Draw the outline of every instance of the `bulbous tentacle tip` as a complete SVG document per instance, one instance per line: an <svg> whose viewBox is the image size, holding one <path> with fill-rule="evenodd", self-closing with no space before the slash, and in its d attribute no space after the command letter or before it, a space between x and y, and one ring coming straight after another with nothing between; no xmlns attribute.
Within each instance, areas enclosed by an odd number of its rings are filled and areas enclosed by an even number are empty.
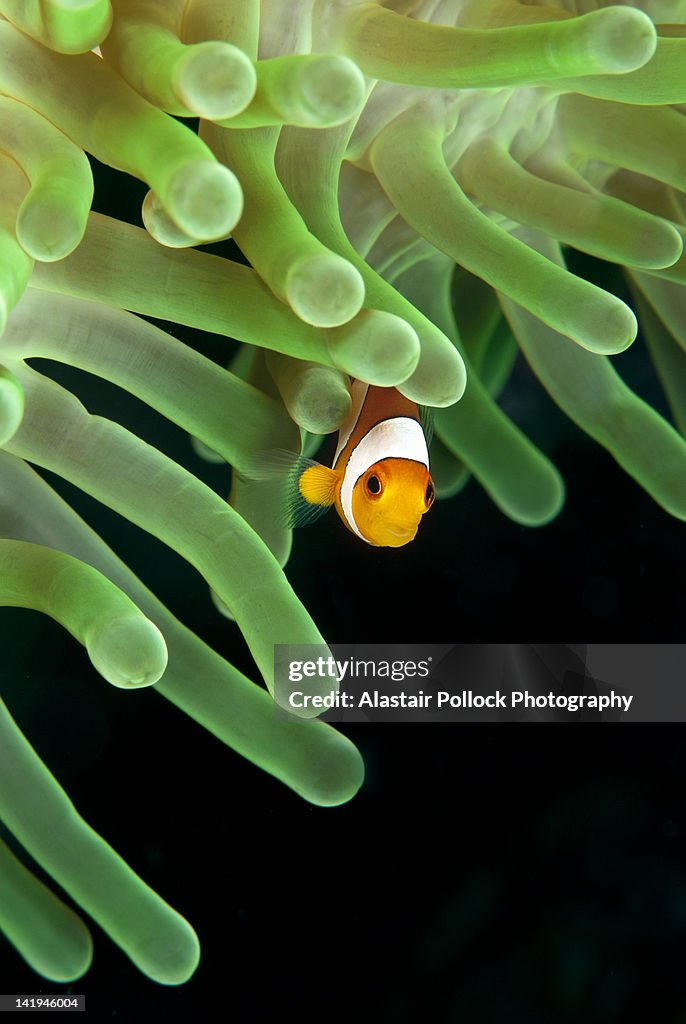
<svg viewBox="0 0 686 1024"><path fill-rule="evenodd" d="M176 67L173 88L182 103L198 116L210 120L219 120L234 117L246 108L254 96L256 88L256 74L253 64L241 50L227 42L208 41L191 46Z"/></svg>
<svg viewBox="0 0 686 1024"><path fill-rule="evenodd" d="M326 744L317 761L316 770L308 774L307 785L303 785L302 777L294 788L299 795L313 805L323 807L335 807L347 803L355 797L363 784L365 776L365 766L361 753L351 740L332 728L328 728ZM303 728L309 728L308 723L303 723Z"/></svg>
<svg viewBox="0 0 686 1024"><path fill-rule="evenodd" d="M46 4L42 14L48 28L48 43L55 51L68 55L82 54L92 50L106 38L112 25L113 13L110 0L50 0L50 6Z"/></svg>
<svg viewBox="0 0 686 1024"><path fill-rule="evenodd" d="M467 372L464 362L456 349L446 347L443 352L434 354L434 359L421 360L415 372L398 389L409 398L419 404L437 408L446 408L452 406L463 397L467 384Z"/></svg>
<svg viewBox="0 0 686 1024"><path fill-rule="evenodd" d="M89 930L77 915L73 913L73 919L69 924L69 930L60 935L60 945L50 949L50 959L43 957L39 963L33 957L30 962L37 972L51 981L60 984L67 984L76 981L84 976L91 967L93 959L93 941Z"/></svg>
<svg viewBox="0 0 686 1024"><path fill-rule="evenodd" d="M365 92L365 79L357 65L346 56L323 54L313 58L303 65L298 81L299 88L298 109L304 124L332 126L345 122L359 110L364 100Z"/></svg>
<svg viewBox="0 0 686 1024"><path fill-rule="evenodd" d="M88 653L95 668L111 684L120 688L131 689L153 685L161 678L167 666L168 654L165 641L157 626L142 614L126 616L105 622L88 644Z"/></svg>
<svg viewBox="0 0 686 1024"><path fill-rule="evenodd" d="M192 926L180 915L168 908L169 920L168 929L156 935L144 946L140 945L126 951L142 972L152 980L165 986L176 986L184 984L193 976L200 962L201 952L200 942Z"/></svg>
<svg viewBox="0 0 686 1024"><path fill-rule="evenodd" d="M185 232L172 220L158 197L153 191L149 190L144 198L141 210L141 215L143 223L150 236L161 245L170 248L187 248L202 243L203 239L192 238Z"/></svg>
<svg viewBox="0 0 686 1024"><path fill-rule="evenodd" d="M92 942L91 947L87 955L81 961L77 961L57 967L50 965L43 966L34 964L31 965L37 972L51 981L58 984L68 984L77 981L85 975L91 968L93 959Z"/></svg>
<svg viewBox="0 0 686 1024"><path fill-rule="evenodd" d="M636 339L638 331L638 322L633 312L625 303L613 296L608 296L607 309L607 315L601 322L594 326L594 330L584 339L576 339L582 346L597 354L604 355L614 355L625 351Z"/></svg>
<svg viewBox="0 0 686 1024"><path fill-rule="evenodd" d="M323 252L297 259L290 268L286 280L286 298L294 312L305 322L317 327L336 327L348 323L360 310L365 298L365 288L361 275L351 263L334 253Z"/></svg>
<svg viewBox="0 0 686 1024"><path fill-rule="evenodd" d="M185 164L176 170L160 198L169 216L183 232L191 238L209 241L225 237L231 232L240 219L243 208L243 193L238 180L231 170L217 162L200 160Z"/></svg>
<svg viewBox="0 0 686 1024"><path fill-rule="evenodd" d="M34 259L44 262L53 262L65 258L76 248L83 236L86 224L85 219L76 217L59 199L47 197L36 201L28 201L22 204L17 217L16 228L17 239L26 253Z"/></svg>
<svg viewBox="0 0 686 1024"><path fill-rule="evenodd" d="M566 488L563 479L553 465L548 462L547 472L539 476L537 489L531 495L531 501L527 508L511 518L521 525L531 528L536 528L546 526L555 520L563 509L566 498Z"/></svg>
<svg viewBox="0 0 686 1024"><path fill-rule="evenodd" d="M322 776L316 791L311 795L317 798L310 800L320 806L332 807L339 806L352 800L363 785L365 774L365 765L361 754L351 741L346 741L345 747L338 750L338 758L331 776Z"/></svg>
<svg viewBox="0 0 686 1024"><path fill-rule="evenodd" d="M389 387L398 385L409 378L417 366L420 356L420 342L417 334L410 324L397 315L374 309L362 310L355 320L339 329L329 332L327 339L328 349L337 367L352 376L378 386Z"/></svg>
<svg viewBox="0 0 686 1024"><path fill-rule="evenodd" d="M19 920L9 921L7 932L26 961L41 976L57 984L68 984L82 978L90 968L93 958L93 941L89 929L78 914L68 907L26 868L18 862L5 846L0 844L0 857L3 862L3 885L8 892L11 887L20 898L14 902L14 911L19 914Z"/></svg>
<svg viewBox="0 0 686 1024"><path fill-rule="evenodd" d="M666 220L662 220L657 225L648 227L643 232L637 239L637 247L642 255L641 266L647 269L663 269L671 267L681 258L684 250L684 240L677 228Z"/></svg>
<svg viewBox="0 0 686 1024"><path fill-rule="evenodd" d="M644 66L654 55L657 45L657 31L651 18L643 12L634 8L621 6L613 6L587 14L587 29L584 40L588 54L597 62L599 72L614 73L624 73L633 71Z"/></svg>
<svg viewBox="0 0 686 1024"><path fill-rule="evenodd" d="M344 379L328 367L312 366L306 374L302 375L296 400L291 401L290 413L301 428L313 434L320 435L332 433L338 429L351 411L351 399L349 389Z"/></svg>

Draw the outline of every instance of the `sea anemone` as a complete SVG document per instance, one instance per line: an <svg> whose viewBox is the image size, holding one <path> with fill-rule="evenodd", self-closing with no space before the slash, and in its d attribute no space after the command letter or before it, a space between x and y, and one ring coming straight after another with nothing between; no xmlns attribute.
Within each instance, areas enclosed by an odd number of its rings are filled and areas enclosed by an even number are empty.
<svg viewBox="0 0 686 1024"><path fill-rule="evenodd" d="M0 585L3 603L47 612L83 643L96 669L115 687L154 687L230 746L316 805L336 805L351 798L362 782L361 758L350 741L321 721L276 720L271 695L218 656L171 615L35 470L38 466L77 486L181 554L208 582L218 607L236 621L269 691L274 689L274 644L324 642L283 573L292 539L280 516L277 483L251 476L254 454L276 447L294 450L337 428L350 408L350 378L392 388L436 410L432 462L439 497L455 495L472 474L502 511L521 525L544 525L560 511L565 493L557 470L496 404L519 349L553 400L673 516L686 518L686 338L684 237L686 230L686 3L520 2L513 0L132 0L0 0L1 231L0 236ZM24 866L33 857L151 978L170 985L186 981L198 962L194 931L81 818L3 707L0 722L0 813L8 844L0 846L0 927L35 970L56 981L78 978L89 966L92 942L84 923ZM89 414L75 395L28 362L38 358L77 367L126 389L191 435L197 452L233 467L230 501L117 422ZM623 300L566 270L562 244L625 267L654 364L673 414L674 427L626 386L608 359L634 341L637 319ZM90 211L94 179L86 155L148 183L140 227ZM197 328L242 342L228 371L140 316ZM238 248L235 260L206 250L230 235Z"/></svg>

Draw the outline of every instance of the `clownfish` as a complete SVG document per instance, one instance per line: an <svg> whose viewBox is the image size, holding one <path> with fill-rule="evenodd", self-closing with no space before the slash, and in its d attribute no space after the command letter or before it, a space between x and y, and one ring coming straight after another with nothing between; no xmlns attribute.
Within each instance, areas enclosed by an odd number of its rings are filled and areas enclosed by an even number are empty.
<svg viewBox="0 0 686 1024"><path fill-rule="evenodd" d="M335 454L330 468L301 456L291 469L288 499L288 517L290 525L297 526L313 521L334 505L345 526L360 539L373 546L400 547L414 540L421 518L434 503L435 489L430 473L427 434L418 406L395 389L371 386L355 379L351 389L352 406L350 414L340 428Z"/></svg>

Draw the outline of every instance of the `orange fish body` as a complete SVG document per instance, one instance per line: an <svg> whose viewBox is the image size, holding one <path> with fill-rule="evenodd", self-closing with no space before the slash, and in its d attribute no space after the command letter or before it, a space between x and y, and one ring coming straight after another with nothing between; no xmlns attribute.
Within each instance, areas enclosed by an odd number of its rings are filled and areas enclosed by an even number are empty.
<svg viewBox="0 0 686 1024"><path fill-rule="evenodd" d="M430 508L434 498L434 486L429 471L428 446L417 405L403 396L394 388L381 388L354 381L352 387L352 407L350 415L341 427L332 468L311 464L298 477L298 494L310 508L324 509L334 504L347 528L367 543L376 546L400 547L414 539L422 516Z"/></svg>

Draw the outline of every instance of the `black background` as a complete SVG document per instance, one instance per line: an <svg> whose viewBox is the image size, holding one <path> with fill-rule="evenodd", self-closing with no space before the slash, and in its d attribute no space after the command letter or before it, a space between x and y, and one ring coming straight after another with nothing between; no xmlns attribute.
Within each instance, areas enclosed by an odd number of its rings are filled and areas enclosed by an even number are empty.
<svg viewBox="0 0 686 1024"><path fill-rule="evenodd" d="M153 692L116 692L97 677L82 649L55 625L34 613L6 609L3 613L3 693L18 722L88 820L156 890L192 922L203 944L203 960L190 984L167 990L144 978L96 926L94 967L71 991L87 993L89 1019L137 1021L150 1017L254 1020L294 1010L306 1019L353 1014L358 1020L500 1022L625 1021L645 1016L679 1022L686 1014L683 974L686 892L683 798L686 767L682 726L396 725L345 727L365 755L368 780L352 803L337 809L313 808L229 750ZM286 573L327 639L342 642L484 642L563 635L600 642L676 642L683 636L684 527L664 513L594 444L558 413L522 363L502 396L504 407L557 464L567 482L568 500L558 520L535 531L508 522L473 482L457 498L436 504L413 545L394 552L359 544L332 515L299 532ZM66 484L58 488L183 621L233 662L253 676L248 653L235 628L215 614L203 583L175 554ZM78 392L92 411L109 414L170 454L226 494L229 470L205 465L193 455L185 435L118 390L71 370L39 364ZM143 187L121 176L99 174L96 207L136 222ZM0 992L65 992L34 975L7 943L0 940ZM615 362L628 380L662 410L662 400L640 342ZM221 363L232 350L228 341L164 324ZM621 280L611 268L571 256L574 268L621 291Z"/></svg>

